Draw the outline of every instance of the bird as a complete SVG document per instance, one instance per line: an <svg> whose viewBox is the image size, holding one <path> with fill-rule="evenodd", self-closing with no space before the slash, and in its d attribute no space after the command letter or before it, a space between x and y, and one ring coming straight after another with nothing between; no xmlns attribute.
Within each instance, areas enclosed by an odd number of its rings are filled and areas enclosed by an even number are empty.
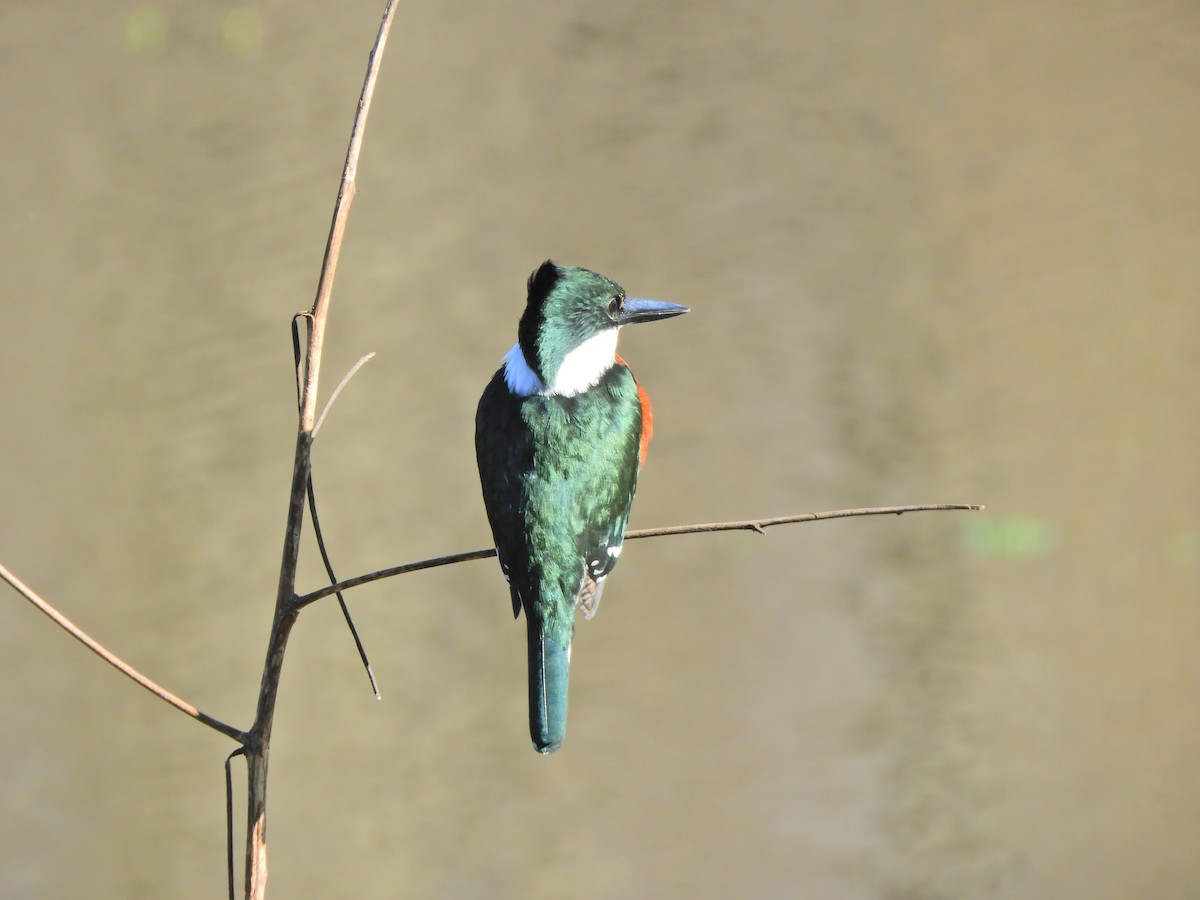
<svg viewBox="0 0 1200 900"><path fill-rule="evenodd" d="M689 307L674 303L627 297L621 285L596 272L547 260L528 278L526 306L519 321L517 342L508 352L481 396L476 413L476 454L484 504L500 564L510 590L514 617L526 616L530 733L535 750L546 755L561 746L566 728L569 666L577 610L588 620L597 611L605 580L619 558L640 469L652 431L653 418L648 397L616 350L619 329L625 325L655 321L689 312Z"/></svg>

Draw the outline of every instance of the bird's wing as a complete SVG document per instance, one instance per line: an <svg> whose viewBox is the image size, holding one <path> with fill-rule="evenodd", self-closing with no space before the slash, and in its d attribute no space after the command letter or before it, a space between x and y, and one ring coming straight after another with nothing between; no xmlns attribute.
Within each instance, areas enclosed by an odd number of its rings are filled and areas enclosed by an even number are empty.
<svg viewBox="0 0 1200 900"><path fill-rule="evenodd" d="M523 513L527 487L521 475L532 467L532 438L521 420L520 400L507 389L501 368L496 374L482 395L476 415L476 453L485 507L493 535L501 568L510 587L514 616L519 616L522 604L519 586L527 582ZM489 436L503 435L505 440L487 440Z"/></svg>

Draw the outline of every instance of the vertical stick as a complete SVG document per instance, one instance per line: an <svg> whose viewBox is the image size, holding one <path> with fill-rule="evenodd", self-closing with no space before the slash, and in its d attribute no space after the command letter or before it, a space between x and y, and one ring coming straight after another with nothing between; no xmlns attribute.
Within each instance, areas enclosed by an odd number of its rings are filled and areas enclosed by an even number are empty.
<svg viewBox="0 0 1200 900"><path fill-rule="evenodd" d="M269 749L276 700L287 642L300 609L295 604L295 584L308 478L323 344L333 282L349 212L356 190L356 171L365 125L386 40L397 0L388 0L369 62L354 121L314 304L307 316L308 332L299 420L279 582L274 615L255 718L244 748L248 770L248 795L245 886L247 899L263 900L267 880L266 801Z"/></svg>

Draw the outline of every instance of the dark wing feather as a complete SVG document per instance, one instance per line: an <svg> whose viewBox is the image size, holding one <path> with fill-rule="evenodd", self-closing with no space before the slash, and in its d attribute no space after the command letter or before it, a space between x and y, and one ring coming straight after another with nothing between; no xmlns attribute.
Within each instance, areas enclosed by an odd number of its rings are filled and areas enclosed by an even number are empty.
<svg viewBox="0 0 1200 900"><path fill-rule="evenodd" d="M499 369L481 396L476 415L476 453L485 507L495 542L501 568L510 587L514 616L519 616L522 605L520 586L528 584L527 557L525 549L523 512L526 500L526 487L521 476L532 467L532 437L522 421L519 398L512 395L504 380L504 369Z"/></svg>

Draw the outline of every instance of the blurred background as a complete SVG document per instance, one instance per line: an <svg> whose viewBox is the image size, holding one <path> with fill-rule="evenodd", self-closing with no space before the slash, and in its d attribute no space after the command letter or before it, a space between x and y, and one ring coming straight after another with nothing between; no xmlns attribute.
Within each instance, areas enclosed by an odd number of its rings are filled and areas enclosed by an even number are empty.
<svg viewBox="0 0 1200 900"><path fill-rule="evenodd" d="M273 897L483 897L1176 898L1200 896L1200 401L1200 115L1200 9L1192 2L1033 3L579 2L402 4L377 89L329 325L323 393L365 352L377 352L335 405L315 447L315 477L327 539L340 576L489 544L472 450L475 400L514 338L528 273L546 257L604 271L634 294L689 304L691 316L624 334L622 352L654 397L657 425L632 528L906 502L983 502L987 511L839 521L630 543L597 617L576 633L569 735L560 753L538 758L527 739L524 634L493 560L380 581L348 595L383 690L375 701L334 603L303 614L287 655L271 761L270 890ZM250 726L277 577L296 418L288 317L311 303L356 98L383 3L0 5L0 259L0 561L131 663L212 715ZM233 746L116 675L5 587L0 593L0 896L213 898L224 891L223 759ZM321 584L314 545L306 544L301 585Z"/></svg>

